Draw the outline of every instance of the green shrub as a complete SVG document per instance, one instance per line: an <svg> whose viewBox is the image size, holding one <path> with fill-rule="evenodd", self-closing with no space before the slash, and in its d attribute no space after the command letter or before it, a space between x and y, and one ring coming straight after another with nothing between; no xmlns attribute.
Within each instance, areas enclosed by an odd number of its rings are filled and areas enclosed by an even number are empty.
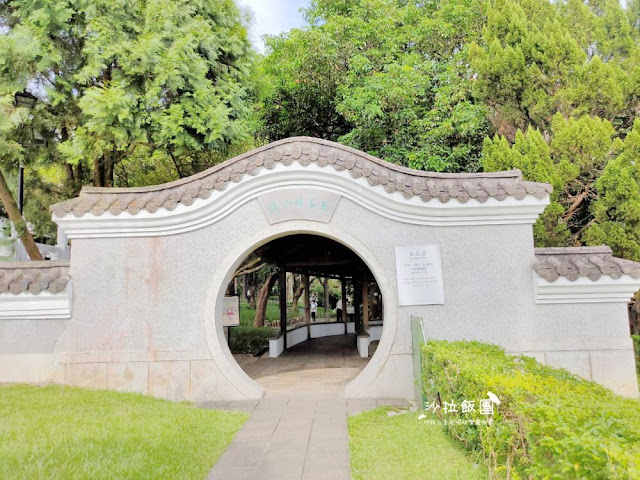
<svg viewBox="0 0 640 480"><path fill-rule="evenodd" d="M273 328L258 328L250 326L238 326L231 328L230 345L230 349L232 353L242 353L253 354L257 353L267 346L268 348L268 339L277 334L278 330Z"/></svg>
<svg viewBox="0 0 640 480"><path fill-rule="evenodd" d="M640 375L640 335L632 335L635 356L636 368L639 375Z"/></svg>
<svg viewBox="0 0 640 480"><path fill-rule="evenodd" d="M474 342L429 341L423 348L423 387L428 403L440 398L442 402L456 403L459 409L464 400L476 402L476 412L460 414L436 412L443 420L456 418L488 421L488 425L446 421L445 429L468 448L482 454L494 478L533 479L543 478L556 479L640 479L640 401L619 397L602 386L577 377L564 370L543 366L531 358L508 356L500 347ZM501 402L495 409L493 415L481 415L478 409L479 400L488 398L488 391L496 394Z"/></svg>

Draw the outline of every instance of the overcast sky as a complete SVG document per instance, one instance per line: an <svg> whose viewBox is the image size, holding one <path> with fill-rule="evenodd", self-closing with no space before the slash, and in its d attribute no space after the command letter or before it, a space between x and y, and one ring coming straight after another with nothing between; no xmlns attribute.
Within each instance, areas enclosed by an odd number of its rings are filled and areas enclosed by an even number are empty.
<svg viewBox="0 0 640 480"><path fill-rule="evenodd" d="M252 10L254 20L250 30L251 39L256 49L262 52L264 48L264 44L261 40L261 36L265 34L277 34L305 24L299 9L302 7L308 7L310 0L238 0L239 5L248 7Z"/></svg>

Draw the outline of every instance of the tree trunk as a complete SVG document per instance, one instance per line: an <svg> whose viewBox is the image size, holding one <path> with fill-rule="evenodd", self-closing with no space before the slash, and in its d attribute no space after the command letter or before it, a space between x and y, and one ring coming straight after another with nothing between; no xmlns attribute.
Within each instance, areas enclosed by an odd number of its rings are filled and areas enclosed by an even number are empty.
<svg viewBox="0 0 640 480"><path fill-rule="evenodd" d="M249 286L250 292L249 301L249 305L251 309L256 309L257 274L258 273L254 272L250 274L250 281Z"/></svg>
<svg viewBox="0 0 640 480"><path fill-rule="evenodd" d="M93 161L93 185L96 187L103 187L104 185L103 164L100 157L95 157Z"/></svg>
<svg viewBox="0 0 640 480"><path fill-rule="evenodd" d="M297 289L295 290L292 298L292 302L291 311L297 314L298 308L299 299L301 295L305 292L305 288L303 283L299 284Z"/></svg>
<svg viewBox="0 0 640 480"><path fill-rule="evenodd" d="M29 256L32 261L39 260L44 260L32 236L28 230L24 219L20 213L13 197L7 185L5 178L0 170L0 198L11 222L13 223L24 246Z"/></svg>
<svg viewBox="0 0 640 480"><path fill-rule="evenodd" d="M83 167L82 161L79 161L76 166L75 171L73 187L73 192L76 197L79 193L83 184L86 183L85 174Z"/></svg>
<svg viewBox="0 0 640 480"><path fill-rule="evenodd" d="M260 290L258 295L256 308L256 312L254 320L254 327L263 327L265 321L267 305L270 293L278 277L278 272L273 272L268 274L263 285Z"/></svg>
<svg viewBox="0 0 640 480"><path fill-rule="evenodd" d="M104 173L103 185L106 187L112 187L114 182L114 172L115 160L114 162L115 154L107 154L105 158Z"/></svg>
<svg viewBox="0 0 640 480"><path fill-rule="evenodd" d="M66 173L66 182L69 189L72 190L75 184L75 177L73 169L73 165L69 164L70 163L65 163Z"/></svg>
<svg viewBox="0 0 640 480"><path fill-rule="evenodd" d="M584 191L571 200L572 202L567 211L563 216L563 220L566 222L570 219L586 198L587 198L591 191L591 183L585 186Z"/></svg>
<svg viewBox="0 0 640 480"><path fill-rule="evenodd" d="M244 297L247 302L249 301L249 294L250 290L248 284L247 274L243 274L242 277L242 289Z"/></svg>
<svg viewBox="0 0 640 480"><path fill-rule="evenodd" d="M287 272L286 277L286 287L287 297L288 299L293 297L295 288L297 287L295 286L296 280L296 275L293 273Z"/></svg>

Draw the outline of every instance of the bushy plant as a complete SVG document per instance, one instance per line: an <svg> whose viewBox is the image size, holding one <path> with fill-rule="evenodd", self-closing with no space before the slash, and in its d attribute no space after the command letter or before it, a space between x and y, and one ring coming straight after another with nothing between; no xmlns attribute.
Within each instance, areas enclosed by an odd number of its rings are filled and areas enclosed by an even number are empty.
<svg viewBox="0 0 640 480"><path fill-rule="evenodd" d="M230 341L230 350L234 353L256 354L264 348L268 347L269 338L271 338L277 334L278 329L264 327L260 328L249 326L240 326L231 328Z"/></svg>
<svg viewBox="0 0 640 480"><path fill-rule="evenodd" d="M634 348L635 359L637 372L640 376L640 335L632 335L632 337Z"/></svg>
<svg viewBox="0 0 640 480"><path fill-rule="evenodd" d="M602 386L575 376L564 370L543 366L530 357L506 355L500 347L474 342L429 341L423 348L423 389L428 402L455 403L460 406L463 401L476 401L476 412L461 414L459 418L484 421L488 424L445 421L445 429L468 448L482 454L494 478L527 479L547 478L552 479L640 479L640 401L619 397ZM482 415L478 408L479 399L488 399L488 391L498 396L501 403L494 406L493 415ZM453 418L451 412L447 415L436 409L442 420Z"/></svg>

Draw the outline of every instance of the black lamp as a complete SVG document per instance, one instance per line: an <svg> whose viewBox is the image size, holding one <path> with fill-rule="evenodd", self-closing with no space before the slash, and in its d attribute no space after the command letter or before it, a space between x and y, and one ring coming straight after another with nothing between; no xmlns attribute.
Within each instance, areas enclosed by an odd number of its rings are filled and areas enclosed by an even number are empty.
<svg viewBox="0 0 640 480"><path fill-rule="evenodd" d="M37 97L29 92L25 91L23 92L19 92L14 95L14 102L16 107L26 108L29 109L33 109L37 101Z"/></svg>

